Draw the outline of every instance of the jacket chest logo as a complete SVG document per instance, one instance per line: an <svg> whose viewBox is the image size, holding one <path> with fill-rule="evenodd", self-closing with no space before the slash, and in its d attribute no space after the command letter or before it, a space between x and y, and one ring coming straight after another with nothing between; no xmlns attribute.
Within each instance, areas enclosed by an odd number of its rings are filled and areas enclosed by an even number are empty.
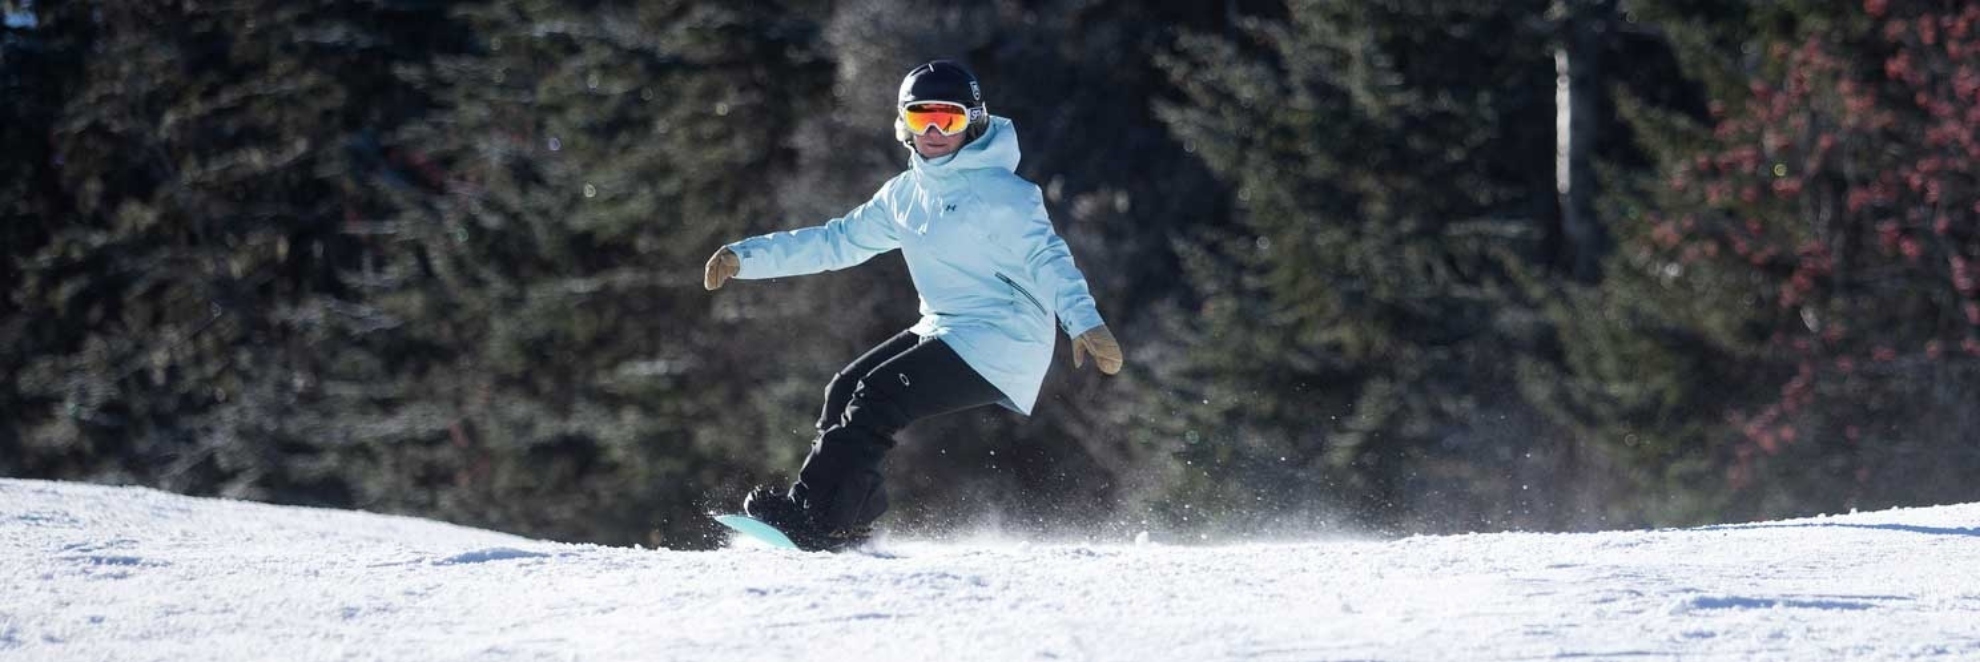
<svg viewBox="0 0 1980 662"><path fill-rule="evenodd" d="M943 212L955 212L957 209L957 204L943 204Z"/></svg>

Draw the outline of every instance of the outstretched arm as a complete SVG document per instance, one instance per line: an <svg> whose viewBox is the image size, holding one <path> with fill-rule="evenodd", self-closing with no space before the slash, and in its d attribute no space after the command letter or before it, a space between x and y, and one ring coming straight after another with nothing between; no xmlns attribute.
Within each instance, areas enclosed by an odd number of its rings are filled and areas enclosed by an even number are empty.
<svg viewBox="0 0 1980 662"><path fill-rule="evenodd" d="M843 216L818 226L761 235L730 244L723 249L735 255L737 270L731 275L740 279L763 279L810 274L847 268L899 247L895 224L885 202L891 181L871 199Z"/></svg>

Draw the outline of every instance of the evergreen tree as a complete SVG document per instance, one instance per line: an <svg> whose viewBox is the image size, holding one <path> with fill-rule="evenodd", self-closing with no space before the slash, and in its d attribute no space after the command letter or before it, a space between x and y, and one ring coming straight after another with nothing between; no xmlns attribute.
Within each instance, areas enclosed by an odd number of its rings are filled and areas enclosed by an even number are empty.
<svg viewBox="0 0 1980 662"><path fill-rule="evenodd" d="M5 25L0 25L0 96L8 100L0 109L0 150L9 156L0 160L0 244L8 258L0 262L0 283L7 283L7 296L0 299L0 374L7 375L0 387L0 411L9 413L0 423L0 476L58 471L54 457L30 448L22 413L47 407L22 389L21 367L57 335L32 322L24 311L35 307L13 295L25 267L20 259L45 247L68 210L56 184L59 162L52 138L66 100L74 94L82 59L93 32L87 17L73 5L54 7L0 3Z"/></svg>
<svg viewBox="0 0 1980 662"><path fill-rule="evenodd" d="M1193 38L1167 64L1188 99L1163 111L1175 134L1235 189L1241 231L1210 234L1191 251L1188 273L1201 302L1178 317L1175 330L1194 345L1161 380L1177 390L1166 406L1181 424L1183 476L1173 507L1283 517L1325 503L1378 525L1438 529L1490 526L1562 526L1584 521L1568 502L1581 477L1572 442L1520 394L1526 365L1546 360L1547 330L1519 284L1538 275L1542 231L1554 216L1552 69L1542 3L1489 7L1457 2L1374 3L1314 1L1288 3L1286 21L1252 20L1245 39Z"/></svg>
<svg viewBox="0 0 1980 662"><path fill-rule="evenodd" d="M784 366L757 359L787 338L789 315L748 295L711 296L700 287L700 263L717 245L774 225L774 191L789 174L791 127L827 88L815 52L815 18L805 6L648 3L633 7L542 1L481 5L456 12L475 37L470 49L440 61L421 85L433 90L445 113L359 144L381 165L358 183L387 204L369 227L371 257L353 277L366 316L382 321L367 343L354 346L334 378L349 462L358 464L360 503L564 539L706 545L703 511L717 503L731 509L751 480L796 463L805 449L781 441L809 421L811 385L799 389Z"/></svg>
<svg viewBox="0 0 1980 662"><path fill-rule="evenodd" d="M342 147L348 134L368 122L392 125L423 113L426 100L389 73L396 66L418 68L423 54L442 48L451 34L443 17L421 4L248 2L214 5L113 2L39 10L49 43L67 43L68 63L48 70L51 93L75 81L50 129L50 169L31 181L38 201L29 245L9 247L20 271L8 284L19 309L10 320L25 349L9 363L23 407L9 422L24 439L22 463L29 474L141 482L181 491L342 504L342 484L303 453L311 430L296 414L322 364L298 322L326 310L342 288L336 275L357 253L357 240L342 230L340 175L353 167Z"/></svg>
<svg viewBox="0 0 1980 662"><path fill-rule="evenodd" d="M23 405L9 422L10 473L150 484L179 491L408 512L555 538L701 545L698 509L709 485L745 486L745 474L795 464L803 448L756 449L800 426L815 386L796 387L778 366L749 360L778 338L774 314L757 314L755 302L712 299L699 289L698 263L721 240L767 226L794 119L824 88L809 46L815 24L778 6L714 8L685 3L627 9L552 2L461 5L242 3L224 6L114 3L45 23L37 38L75 40L79 90L17 111L50 127L52 159L23 161L29 194L6 210L36 222L11 228L20 279L12 284L10 399ZM60 62L7 73L55 79Z"/></svg>

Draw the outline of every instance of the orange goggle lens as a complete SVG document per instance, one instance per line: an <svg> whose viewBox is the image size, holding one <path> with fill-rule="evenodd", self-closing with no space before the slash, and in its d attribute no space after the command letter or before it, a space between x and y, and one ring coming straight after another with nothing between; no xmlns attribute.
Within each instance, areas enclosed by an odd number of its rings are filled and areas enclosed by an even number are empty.
<svg viewBox="0 0 1980 662"><path fill-rule="evenodd" d="M959 104L943 102L924 102L911 104L901 108L901 116L909 131L914 135L924 135L931 127L947 137L962 133L969 125L969 116L966 108Z"/></svg>

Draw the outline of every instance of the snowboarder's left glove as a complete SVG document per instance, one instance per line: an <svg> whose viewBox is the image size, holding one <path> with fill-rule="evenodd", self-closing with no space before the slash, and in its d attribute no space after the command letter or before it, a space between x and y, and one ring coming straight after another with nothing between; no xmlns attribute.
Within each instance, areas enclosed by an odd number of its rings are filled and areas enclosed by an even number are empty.
<svg viewBox="0 0 1980 662"><path fill-rule="evenodd" d="M1083 367L1085 354L1091 353L1099 370L1105 374L1112 375L1119 372L1123 363L1122 351L1117 341L1104 324L1083 333L1073 340L1074 360L1076 368Z"/></svg>

